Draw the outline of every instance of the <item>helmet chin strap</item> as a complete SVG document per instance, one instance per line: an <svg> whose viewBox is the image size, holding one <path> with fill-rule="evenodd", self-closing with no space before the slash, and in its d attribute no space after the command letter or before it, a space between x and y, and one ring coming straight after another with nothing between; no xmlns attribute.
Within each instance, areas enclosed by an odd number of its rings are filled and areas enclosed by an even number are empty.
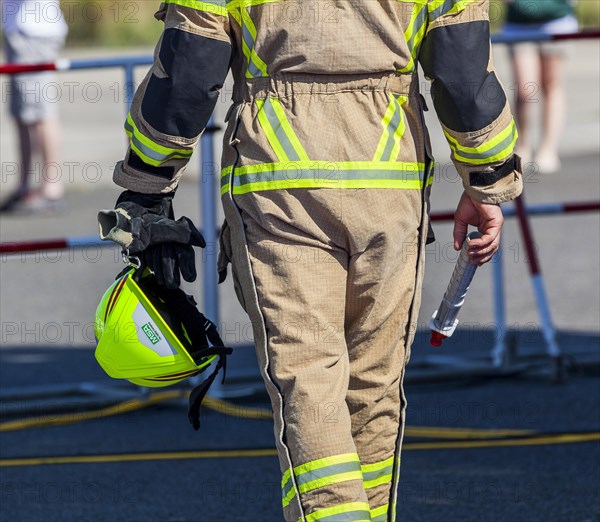
<svg viewBox="0 0 600 522"><path fill-rule="evenodd" d="M179 322L183 324L191 342L187 348L190 355L198 365L207 357L218 356L218 360L211 375L191 391L189 399L188 418L193 428L198 431L200 425L200 410L201 404L209 389L216 378L219 370L223 369L222 383L225 381L227 355L231 354L233 350L225 346L214 323L208 319L197 309L195 300L180 289L168 289L160 286L153 276L142 277L138 283L148 294L152 294L162 299L162 310L178 320L171 320L171 326L183 342L184 332ZM170 314L169 311L177 311Z"/></svg>
<svg viewBox="0 0 600 522"><path fill-rule="evenodd" d="M204 320L204 329L206 336L213 346L206 350L202 350L196 355L201 356L210 352L210 356L214 354L219 356L218 362L210 376L198 386L191 391L189 399L188 414L188 418L193 428L197 431L200 427L200 408L203 400L221 368L223 369L222 383L225 383L226 371L227 355L231 354L233 350L229 347L225 347L215 324L199 312L198 313Z"/></svg>

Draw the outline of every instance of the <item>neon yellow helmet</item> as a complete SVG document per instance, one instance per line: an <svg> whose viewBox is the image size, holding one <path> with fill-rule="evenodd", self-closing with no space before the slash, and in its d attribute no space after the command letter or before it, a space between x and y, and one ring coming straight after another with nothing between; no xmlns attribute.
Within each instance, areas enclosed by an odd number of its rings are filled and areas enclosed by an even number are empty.
<svg viewBox="0 0 600 522"><path fill-rule="evenodd" d="M95 334L97 342L95 358L110 377L126 379L137 385L151 387L162 387L172 385L204 371L218 356L219 360L212 375L191 393L190 402L195 401L199 410L200 403L221 367L225 368L226 356L232 349L224 347L215 325L199 312L192 297L187 295L181 289L171 290L160 286L150 271L143 272L132 268L119 276L104 294L96 310L95 323Z"/></svg>

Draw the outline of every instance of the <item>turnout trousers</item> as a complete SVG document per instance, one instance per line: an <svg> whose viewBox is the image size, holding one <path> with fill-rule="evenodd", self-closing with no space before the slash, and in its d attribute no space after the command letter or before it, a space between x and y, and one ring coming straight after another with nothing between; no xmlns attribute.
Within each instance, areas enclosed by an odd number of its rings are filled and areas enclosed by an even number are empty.
<svg viewBox="0 0 600 522"><path fill-rule="evenodd" d="M422 262L424 200L420 190L337 189L296 189L226 197L228 230L222 236L232 261L237 296L251 318L259 363L273 406L276 438L282 474L282 501L286 521L394 520L406 402L401 386L419 306Z"/></svg>
<svg viewBox="0 0 600 522"><path fill-rule="evenodd" d="M236 162L251 156L236 137L235 124L231 123L226 138L224 171L228 177L221 190L226 220L221 235L220 272L231 262L235 289L239 300L251 320L259 365L272 403L276 440L282 476L281 495L285 521L394 521L406 403L402 387L404 371L416 325L428 223L429 162L418 157L426 166L422 184L413 188L276 188L272 190L235 191ZM240 134L244 134L256 121L254 117ZM243 150L232 160L231 148Z"/></svg>

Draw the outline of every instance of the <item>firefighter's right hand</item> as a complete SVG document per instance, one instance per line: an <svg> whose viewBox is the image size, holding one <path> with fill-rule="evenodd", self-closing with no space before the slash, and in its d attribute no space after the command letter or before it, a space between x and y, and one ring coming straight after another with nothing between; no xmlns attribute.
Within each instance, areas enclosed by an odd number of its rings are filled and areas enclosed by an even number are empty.
<svg viewBox="0 0 600 522"><path fill-rule="evenodd" d="M468 232L468 225L476 226L479 232L483 233L483 237L471 240L469 246L470 262L480 266L490 261L499 247L501 230L504 222L502 211L499 205L482 203L469 197L464 191L454 215L454 250L460 250Z"/></svg>
<svg viewBox="0 0 600 522"><path fill-rule="evenodd" d="M121 245L128 255L138 257L143 266L152 270L161 285L171 289L180 287L181 276L190 283L196 279L196 272L194 246L205 248L206 242L189 218L185 217L175 220L172 205L173 194L143 194L131 191L125 191L119 197L113 210L101 210L98 214L100 238L104 240L111 240Z"/></svg>

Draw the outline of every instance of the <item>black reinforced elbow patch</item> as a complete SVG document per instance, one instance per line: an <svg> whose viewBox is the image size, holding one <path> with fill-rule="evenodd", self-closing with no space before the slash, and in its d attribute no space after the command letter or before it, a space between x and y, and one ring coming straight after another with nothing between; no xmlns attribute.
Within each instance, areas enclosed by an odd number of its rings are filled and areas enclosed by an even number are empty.
<svg viewBox="0 0 600 522"><path fill-rule="evenodd" d="M171 28L165 29L158 57L167 76L162 78L152 74L142 101L141 111L144 118L152 127L161 133L188 138L193 138L200 134L206 126L218 99L219 93L227 74L231 55L231 45L225 42Z"/></svg>
<svg viewBox="0 0 600 522"><path fill-rule="evenodd" d="M489 54L489 25L487 21L475 21L466 23L437 27L430 32L425 39L420 52L419 58L426 76L432 79L432 96L439 119L447 127L458 132L472 132L482 129L494 121L501 113L506 103L506 96L494 72L488 72Z"/></svg>

